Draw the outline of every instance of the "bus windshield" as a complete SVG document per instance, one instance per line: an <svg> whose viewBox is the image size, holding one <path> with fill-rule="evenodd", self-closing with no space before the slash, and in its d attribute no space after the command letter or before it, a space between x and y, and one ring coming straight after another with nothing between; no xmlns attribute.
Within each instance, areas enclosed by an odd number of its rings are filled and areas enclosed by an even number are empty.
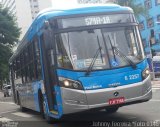
<svg viewBox="0 0 160 127"><path fill-rule="evenodd" d="M140 37L139 34L138 27L136 26L128 26L126 27L105 28L99 29L93 29L61 33L57 35L56 34L58 61L58 66L60 67L77 70L87 70L95 56L98 50L99 50L98 56L97 56L93 66L92 70L106 69L117 68L121 67L128 66L130 65L127 60L126 60L118 53L113 49L117 49L132 61L136 64L144 59L144 55Z"/></svg>

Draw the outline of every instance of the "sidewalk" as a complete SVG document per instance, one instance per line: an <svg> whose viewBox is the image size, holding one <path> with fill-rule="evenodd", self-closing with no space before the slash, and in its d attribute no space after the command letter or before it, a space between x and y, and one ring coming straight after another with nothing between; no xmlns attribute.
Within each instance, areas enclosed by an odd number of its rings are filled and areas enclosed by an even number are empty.
<svg viewBox="0 0 160 127"><path fill-rule="evenodd" d="M160 88L160 80L156 80L156 79L152 81L150 82L152 82L152 86L155 87L156 87Z"/></svg>

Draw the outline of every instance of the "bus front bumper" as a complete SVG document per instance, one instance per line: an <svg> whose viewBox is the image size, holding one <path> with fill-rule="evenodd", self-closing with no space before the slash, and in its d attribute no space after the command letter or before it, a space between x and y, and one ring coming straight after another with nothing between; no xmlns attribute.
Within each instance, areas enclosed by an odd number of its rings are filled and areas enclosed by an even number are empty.
<svg viewBox="0 0 160 127"><path fill-rule="evenodd" d="M148 77L142 82L127 85L114 88L110 88L94 90L90 90L82 91L84 90L79 90L64 88L61 87L61 91L63 107L63 114L68 114L73 113L80 112L91 109L105 108L108 106L110 106L108 100L113 98L117 98L114 95L115 91L116 92L120 93L118 97L123 97L125 98L125 102L122 104L116 105L120 107L126 105L144 102L150 100L152 97L152 89L151 84L150 77Z"/></svg>

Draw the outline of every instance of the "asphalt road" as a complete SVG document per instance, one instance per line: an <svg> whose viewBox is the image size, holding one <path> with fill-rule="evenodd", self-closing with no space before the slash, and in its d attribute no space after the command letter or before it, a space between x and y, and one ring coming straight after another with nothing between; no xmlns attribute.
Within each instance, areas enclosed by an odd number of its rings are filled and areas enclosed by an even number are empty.
<svg viewBox="0 0 160 127"><path fill-rule="evenodd" d="M7 101L3 98L2 93L0 93L0 121L3 121L2 124L3 127L8 127L8 125L12 125L12 127L82 127L86 126L86 127L90 126L95 127L99 126L100 127L119 127L123 126L126 127L130 126L141 127L141 126L146 127L146 126L150 127L160 127L160 88L153 88L153 98L148 102L123 107L118 110L117 113L112 114L108 114L103 110L102 110L98 112L91 112L81 113L73 115L70 115L65 118L65 121L52 123L53 124L49 124L43 119L41 117L38 113L31 111L23 112L23 113L19 110L19 106L15 105L12 101L11 103L11 98L6 99ZM14 121L18 121L19 122L14 122ZM7 121L9 122L4 122Z"/></svg>

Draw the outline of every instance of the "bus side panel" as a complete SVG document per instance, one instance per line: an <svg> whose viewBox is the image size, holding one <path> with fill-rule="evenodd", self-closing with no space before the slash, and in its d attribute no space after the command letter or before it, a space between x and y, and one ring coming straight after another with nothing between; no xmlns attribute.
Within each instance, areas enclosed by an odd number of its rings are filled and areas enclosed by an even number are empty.
<svg viewBox="0 0 160 127"><path fill-rule="evenodd" d="M39 90L42 91L42 87L43 81L38 81L32 84L33 89L34 103L34 107L35 111L40 112L39 98L39 92L38 94Z"/></svg>
<svg viewBox="0 0 160 127"><path fill-rule="evenodd" d="M59 119L63 114L63 109L62 100L61 91L59 86L54 86L54 88L56 92L56 97L57 105L58 113Z"/></svg>
<svg viewBox="0 0 160 127"><path fill-rule="evenodd" d="M56 91L56 97L57 105L54 105L54 109L58 111L57 114L53 113L54 112L49 111L48 103L47 102L47 98L45 94L42 96L45 98L47 111L48 115L53 118L60 119L62 117L63 113L63 107L62 102L61 91L59 86L55 85L53 88L53 91Z"/></svg>

